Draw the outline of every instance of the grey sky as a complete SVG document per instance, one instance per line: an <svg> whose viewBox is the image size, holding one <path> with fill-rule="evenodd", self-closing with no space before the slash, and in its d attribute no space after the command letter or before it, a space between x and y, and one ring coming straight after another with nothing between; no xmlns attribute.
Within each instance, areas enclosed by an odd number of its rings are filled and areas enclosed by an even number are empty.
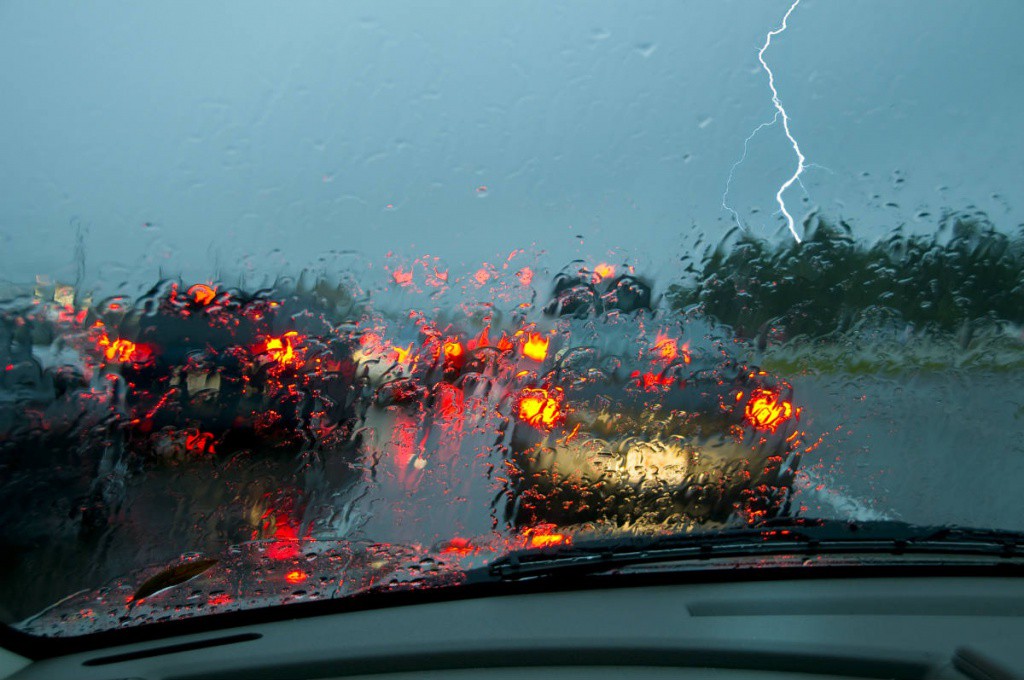
<svg viewBox="0 0 1024 680"><path fill-rule="evenodd" d="M377 260L387 251L437 255L469 267L519 247L546 249L554 265L576 256L604 259L612 247L641 262L665 263L678 257L694 236L693 223L712 241L729 229L731 218L719 205L726 176L750 130L774 112L755 52L789 5L789 0L629 2L227 2L68 3L31 1L0 3L0 278L22 280L41 273L67 275L77 227L84 227L91 278L152 280L157 268L201 277L250 257L252 266L295 270L328 249L356 249ZM798 216L813 205L850 219L866 237L903 220L924 230L935 223L916 213L977 204L1007 229L1021 222L1024 51L1018 46L1024 3L1008 0L804 0L766 55L801 146L814 167L805 177L810 203L796 187L787 198ZM796 161L775 127L757 137L733 185L732 200L752 231L782 236L773 195Z"/></svg>

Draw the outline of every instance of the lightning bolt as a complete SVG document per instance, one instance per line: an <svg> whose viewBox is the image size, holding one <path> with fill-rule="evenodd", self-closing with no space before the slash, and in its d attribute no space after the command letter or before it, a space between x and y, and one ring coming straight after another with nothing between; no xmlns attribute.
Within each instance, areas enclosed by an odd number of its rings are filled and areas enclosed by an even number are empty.
<svg viewBox="0 0 1024 680"><path fill-rule="evenodd" d="M770 45L773 36L783 33L787 28L788 19L794 10L799 4L801 0L794 0L784 16L780 27L768 33L764 44L758 52L758 58L762 66L769 76L769 86L772 92L772 101L778 114L782 115L783 128L797 156L798 162L796 171L787 181L782 184L776 194L776 199L781 211L787 220L788 229L798 244L802 241L795 229L793 218L787 210L783 197L784 193L794 182L798 181L805 168L805 158L797 142L790 131L788 114L782 105L774 83L774 75L764 58L764 54Z"/></svg>
<svg viewBox="0 0 1024 680"><path fill-rule="evenodd" d="M794 183L802 183L800 176L807 167L805 157L791 132L789 116L782 104L775 86L774 74L764 58L765 53L771 44L772 38L784 32L788 26L788 19L802 0L794 0L785 14L779 27L767 33L765 42L758 52L758 60L768 76L768 81L772 96L772 102L776 110L775 117L770 121L761 124L746 138L742 156L731 168L722 200L723 207L732 213L738 224L742 227L738 213L727 204L727 197L735 169L745 160L749 143L763 128L773 126L781 117L785 134L790 142L798 160L797 167L793 175L780 186L776 194L776 200L782 213L786 218L789 231L797 243L801 242L792 215L788 212L783 195Z"/></svg>
<svg viewBox="0 0 1024 680"><path fill-rule="evenodd" d="M749 144L752 140L762 129L772 126L778 121L779 116L778 111L772 120L762 123L755 128L745 140L743 146L743 152L740 158L734 163L730 169L722 199L722 207L731 213L736 221L738 226L744 228L741 219L737 211L727 203L727 199L736 169L745 161L748 151Z"/></svg>

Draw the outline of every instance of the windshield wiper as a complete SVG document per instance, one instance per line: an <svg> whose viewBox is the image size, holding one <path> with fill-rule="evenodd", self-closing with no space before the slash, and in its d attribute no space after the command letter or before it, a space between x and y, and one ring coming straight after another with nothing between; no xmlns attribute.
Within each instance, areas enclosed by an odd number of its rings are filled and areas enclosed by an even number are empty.
<svg viewBox="0 0 1024 680"><path fill-rule="evenodd" d="M471 580L495 580L510 581L558 575L563 576L600 573L647 563L685 562L786 555L808 557L823 555L863 554L900 556L909 555L939 555L985 557L997 560L1024 559L1024 532L944 526L925 527L892 521L853 522L830 520L798 518L773 521L757 527L659 537L633 537L596 539L555 547L514 551L492 562L489 566L470 574Z"/></svg>

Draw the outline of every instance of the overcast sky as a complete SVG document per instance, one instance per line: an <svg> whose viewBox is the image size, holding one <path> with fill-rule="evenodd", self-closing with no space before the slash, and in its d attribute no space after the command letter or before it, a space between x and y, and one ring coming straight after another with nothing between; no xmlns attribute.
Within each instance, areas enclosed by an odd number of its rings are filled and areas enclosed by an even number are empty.
<svg viewBox="0 0 1024 680"><path fill-rule="evenodd" d="M545 249L553 262L614 256L658 264L678 259L698 233L717 241L733 222L720 203L725 181L749 131L774 114L766 78L756 52L791 0L448 2L46 2L0 2L0 278L22 280L44 273L67 277L77 231L83 232L90 279L152 279L158 269L198 277L245 262L251 267L296 270L327 250L358 250L374 261L388 252L437 255L468 268L517 248ZM1024 54L1019 37L1024 5L1016 0L803 0L766 54L795 135L811 164L803 185L786 194L795 214L812 208L849 219L866 238L900 222L928 230L941 209L980 206L1007 230L1022 222ZM754 138L729 194L747 229L784 239L773 196L796 164L778 125Z"/></svg>

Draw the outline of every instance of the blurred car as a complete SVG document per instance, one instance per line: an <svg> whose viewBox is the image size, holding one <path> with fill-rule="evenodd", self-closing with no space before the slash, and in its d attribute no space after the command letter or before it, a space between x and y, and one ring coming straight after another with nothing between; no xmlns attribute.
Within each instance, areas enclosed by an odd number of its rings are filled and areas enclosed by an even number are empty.
<svg viewBox="0 0 1024 680"><path fill-rule="evenodd" d="M709 347L696 347L665 319L653 335L636 318L652 318L650 287L632 275L600 275L587 270L557 277L542 317L501 327L474 322L441 326L422 316L390 323L337 314L350 300L335 289L335 298L283 288L253 294L201 284L162 283L141 300L109 299L85 308L49 301L34 312L35 333L60 336L81 363L59 362L39 375L54 391L46 404L46 437L98 437L108 451L100 464L123 473L101 476L79 507L84 532L100 530L122 501L131 471L254 455L286 463L312 446L323 456L346 461L334 486L357 485L380 451L389 451L388 469L408 494L414 491L426 468L485 449L502 452L503 520L520 529L537 525L629 527L760 522L786 513L799 454L796 409L789 384ZM266 513L277 514L265 488L247 532L267 537ZM38 444L39 431L30 427L4 444L9 449ZM297 522L302 522L302 500L288 502Z"/></svg>

